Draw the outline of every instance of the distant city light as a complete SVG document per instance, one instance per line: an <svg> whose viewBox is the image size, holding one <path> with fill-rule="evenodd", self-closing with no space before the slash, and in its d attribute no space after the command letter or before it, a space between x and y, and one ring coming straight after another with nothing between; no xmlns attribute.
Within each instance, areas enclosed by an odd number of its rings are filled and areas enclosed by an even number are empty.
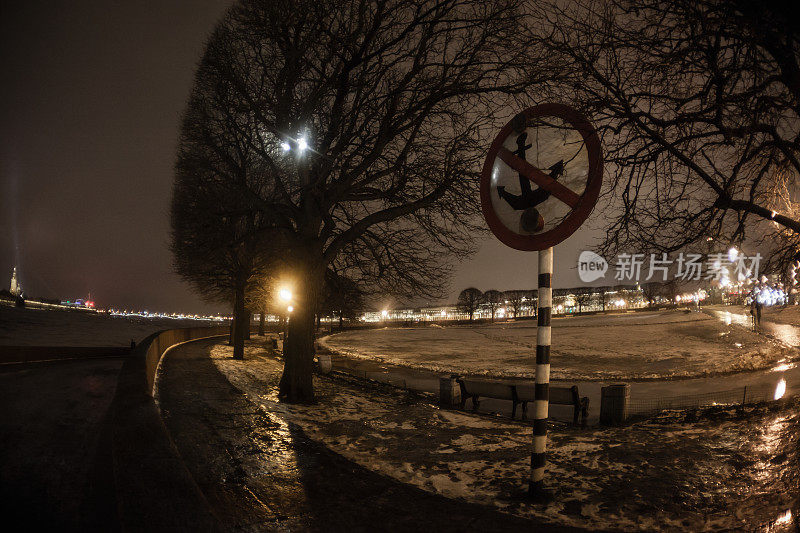
<svg viewBox="0 0 800 533"><path fill-rule="evenodd" d="M735 247L731 247L728 251L728 257L730 261L730 262L734 262L738 256L738 251Z"/></svg>
<svg viewBox="0 0 800 533"><path fill-rule="evenodd" d="M388 316L388 311L384 309L384 310L381 311L381 315L384 319L385 318Z"/></svg>
<svg viewBox="0 0 800 533"><path fill-rule="evenodd" d="M301 152L307 150L308 146L306 139L302 136L297 142L298 146L298 150Z"/></svg>
<svg viewBox="0 0 800 533"><path fill-rule="evenodd" d="M284 142L281 143L281 147L284 152L288 151L292 148L291 147L289 143L284 141Z"/></svg>

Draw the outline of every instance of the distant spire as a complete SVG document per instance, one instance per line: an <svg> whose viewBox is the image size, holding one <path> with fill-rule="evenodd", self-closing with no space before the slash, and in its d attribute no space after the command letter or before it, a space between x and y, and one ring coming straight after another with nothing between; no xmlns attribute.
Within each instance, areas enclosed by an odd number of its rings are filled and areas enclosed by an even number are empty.
<svg viewBox="0 0 800 533"><path fill-rule="evenodd" d="M19 296L22 292L22 288L18 281L17 276L17 270L15 266L12 273L10 288L10 291L13 296Z"/></svg>

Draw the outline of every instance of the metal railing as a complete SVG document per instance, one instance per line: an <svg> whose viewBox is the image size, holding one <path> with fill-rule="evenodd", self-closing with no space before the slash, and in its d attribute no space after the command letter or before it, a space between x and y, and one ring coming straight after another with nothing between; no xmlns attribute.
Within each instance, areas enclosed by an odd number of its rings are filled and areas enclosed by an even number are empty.
<svg viewBox="0 0 800 533"><path fill-rule="evenodd" d="M730 406L754 404L776 399L776 389L774 385L759 385L757 386L746 386L732 389L687 395L681 395L669 397L643 398L631 398L629 404L629 416L651 416L666 411L673 411L706 408L717 406Z"/></svg>

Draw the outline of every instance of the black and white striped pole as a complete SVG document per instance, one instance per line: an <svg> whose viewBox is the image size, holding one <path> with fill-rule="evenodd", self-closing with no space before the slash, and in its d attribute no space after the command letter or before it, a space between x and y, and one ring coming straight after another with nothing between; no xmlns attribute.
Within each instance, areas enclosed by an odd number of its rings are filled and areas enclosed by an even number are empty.
<svg viewBox="0 0 800 533"><path fill-rule="evenodd" d="M568 238L586 221L597 201L602 184L603 162L599 137L587 119L575 109L559 103L547 103L526 109L515 117L500 130L490 145L481 174L480 193L482 210L488 226L496 237L509 247L523 251L538 251L538 322L535 384L533 442L529 488L532 497L546 499L544 484L546 461L550 365L553 247ZM579 169L580 161L574 154L575 148L582 141L589 169ZM541 135L547 148L539 153ZM535 157L528 157L527 150L537 150ZM529 132L537 140L528 144ZM569 127L558 126L558 120ZM568 133L570 126L576 133ZM563 215L565 205L569 210Z"/></svg>
<svg viewBox="0 0 800 533"><path fill-rule="evenodd" d="M535 498L544 494L544 481L546 465L547 424L549 400L552 292L553 247L538 251L538 288L537 333L533 438L533 451L531 457L531 468L529 490L529 495Z"/></svg>

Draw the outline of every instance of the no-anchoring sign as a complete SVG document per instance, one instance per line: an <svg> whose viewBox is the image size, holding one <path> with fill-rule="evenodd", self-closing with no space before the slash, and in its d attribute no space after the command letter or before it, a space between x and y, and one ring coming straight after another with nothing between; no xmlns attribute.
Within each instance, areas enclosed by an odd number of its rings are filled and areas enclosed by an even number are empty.
<svg viewBox="0 0 800 533"><path fill-rule="evenodd" d="M588 120L571 107L560 104L543 104L525 110L502 128L492 143L483 167L480 189L483 214L491 230L500 241L513 248L527 251L542 250L560 243L572 234L588 217L597 201L602 181L602 158L599 137Z"/></svg>
<svg viewBox="0 0 800 533"><path fill-rule="evenodd" d="M597 202L602 180L602 157L599 139L596 132L587 119L571 107L559 104L544 104L524 110L502 129L492 143L482 171L480 191L483 214L491 230L500 241L513 248L526 251L539 251L537 334L533 442L529 488L530 495L536 497L544 494L544 477L546 462L546 428L549 404L553 247L574 233L588 217Z"/></svg>

